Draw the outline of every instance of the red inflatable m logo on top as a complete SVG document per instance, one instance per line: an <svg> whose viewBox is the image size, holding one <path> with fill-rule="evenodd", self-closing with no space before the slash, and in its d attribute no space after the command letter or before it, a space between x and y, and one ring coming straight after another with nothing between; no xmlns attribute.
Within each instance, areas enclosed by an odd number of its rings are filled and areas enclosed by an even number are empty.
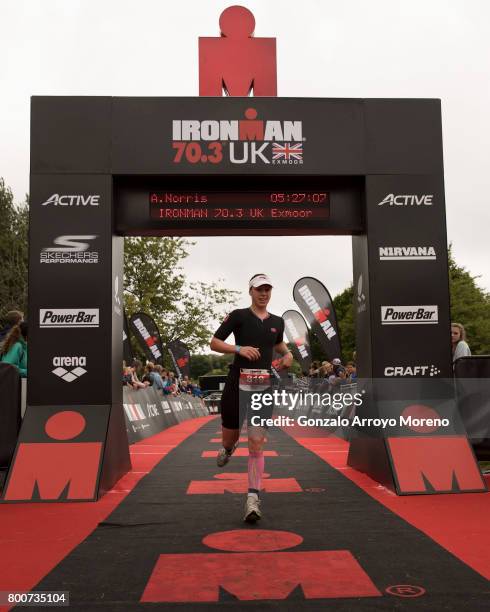
<svg viewBox="0 0 490 612"><path fill-rule="evenodd" d="M254 15L246 8L239 6L233 6L224 10L220 17L221 37L199 37L199 96L222 96L223 92L231 96L248 96L252 90L255 96L277 96L276 42L274 38L253 38L255 23Z"/></svg>

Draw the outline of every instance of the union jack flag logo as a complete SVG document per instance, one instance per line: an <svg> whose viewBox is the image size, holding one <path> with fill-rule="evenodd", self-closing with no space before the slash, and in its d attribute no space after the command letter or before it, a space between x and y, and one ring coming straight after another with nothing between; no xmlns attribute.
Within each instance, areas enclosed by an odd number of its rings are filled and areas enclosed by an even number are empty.
<svg viewBox="0 0 490 612"><path fill-rule="evenodd" d="M285 160L293 159L301 161L303 158L303 143L290 144L292 143L285 143L282 145L277 143L273 143L272 148L273 160L280 159L287 159Z"/></svg>

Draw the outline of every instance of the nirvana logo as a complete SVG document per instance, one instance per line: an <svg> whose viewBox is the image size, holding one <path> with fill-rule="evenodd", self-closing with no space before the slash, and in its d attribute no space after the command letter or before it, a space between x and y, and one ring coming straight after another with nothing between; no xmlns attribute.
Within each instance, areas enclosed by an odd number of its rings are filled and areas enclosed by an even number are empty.
<svg viewBox="0 0 490 612"><path fill-rule="evenodd" d="M249 107L245 112L245 118L234 120L172 120L172 145L175 152L174 163L204 164L219 164L225 159L233 164L299 165L303 165L303 144L302 121L261 120L257 118L257 111Z"/></svg>

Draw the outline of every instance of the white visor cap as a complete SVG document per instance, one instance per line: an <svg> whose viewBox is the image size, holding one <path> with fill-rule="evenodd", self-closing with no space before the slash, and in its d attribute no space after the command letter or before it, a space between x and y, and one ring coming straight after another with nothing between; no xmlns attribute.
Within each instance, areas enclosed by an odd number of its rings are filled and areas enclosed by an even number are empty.
<svg viewBox="0 0 490 612"><path fill-rule="evenodd" d="M257 288L263 285L269 285L273 287L271 279L266 275L265 274L261 274L252 278L249 282L249 288Z"/></svg>

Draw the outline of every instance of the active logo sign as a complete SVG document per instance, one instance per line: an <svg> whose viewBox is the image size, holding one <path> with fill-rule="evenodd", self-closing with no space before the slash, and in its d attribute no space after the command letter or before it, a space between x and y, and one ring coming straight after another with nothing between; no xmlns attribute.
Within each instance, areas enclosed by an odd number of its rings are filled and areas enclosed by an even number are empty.
<svg viewBox="0 0 490 612"><path fill-rule="evenodd" d="M90 250L90 242L97 238L97 235L63 235L53 239L53 246L43 248L40 255L40 263L51 264L96 264L99 260L99 255L97 251Z"/></svg>
<svg viewBox="0 0 490 612"><path fill-rule="evenodd" d="M381 306L381 323L385 325L418 324L438 324L438 305L425 305L423 306Z"/></svg>
<svg viewBox="0 0 490 612"><path fill-rule="evenodd" d="M423 377L427 376L432 377L439 375L442 371L433 365L422 365L420 366L386 366L384 370L384 376L389 377Z"/></svg>
<svg viewBox="0 0 490 612"><path fill-rule="evenodd" d="M100 195L65 195L53 194L44 202L40 205L45 206L51 205L58 206L99 206Z"/></svg>
<svg viewBox="0 0 490 612"><path fill-rule="evenodd" d="M303 139L302 121L266 120L258 119L256 108L247 108L244 118L233 120L198 120L192 119L172 121L172 146L175 151L174 163L207 164L219 164L226 158L231 164L303 165Z"/></svg>
<svg viewBox="0 0 490 612"><path fill-rule="evenodd" d="M432 246L407 247L409 246L397 247L386 247L379 247L379 260L384 261L391 260L395 261L406 260L436 260L436 255L435 248Z"/></svg>
<svg viewBox="0 0 490 612"><path fill-rule="evenodd" d="M99 309L40 309L40 328L99 328Z"/></svg>
<svg viewBox="0 0 490 612"><path fill-rule="evenodd" d="M433 195L402 195L388 194L383 200L378 203L378 206L388 205L389 206L433 206Z"/></svg>
<svg viewBox="0 0 490 612"><path fill-rule="evenodd" d="M56 368L51 372L66 382L70 383L78 379L88 371L85 369L87 360L85 356L76 356L74 357L64 356L53 357L53 365Z"/></svg>

